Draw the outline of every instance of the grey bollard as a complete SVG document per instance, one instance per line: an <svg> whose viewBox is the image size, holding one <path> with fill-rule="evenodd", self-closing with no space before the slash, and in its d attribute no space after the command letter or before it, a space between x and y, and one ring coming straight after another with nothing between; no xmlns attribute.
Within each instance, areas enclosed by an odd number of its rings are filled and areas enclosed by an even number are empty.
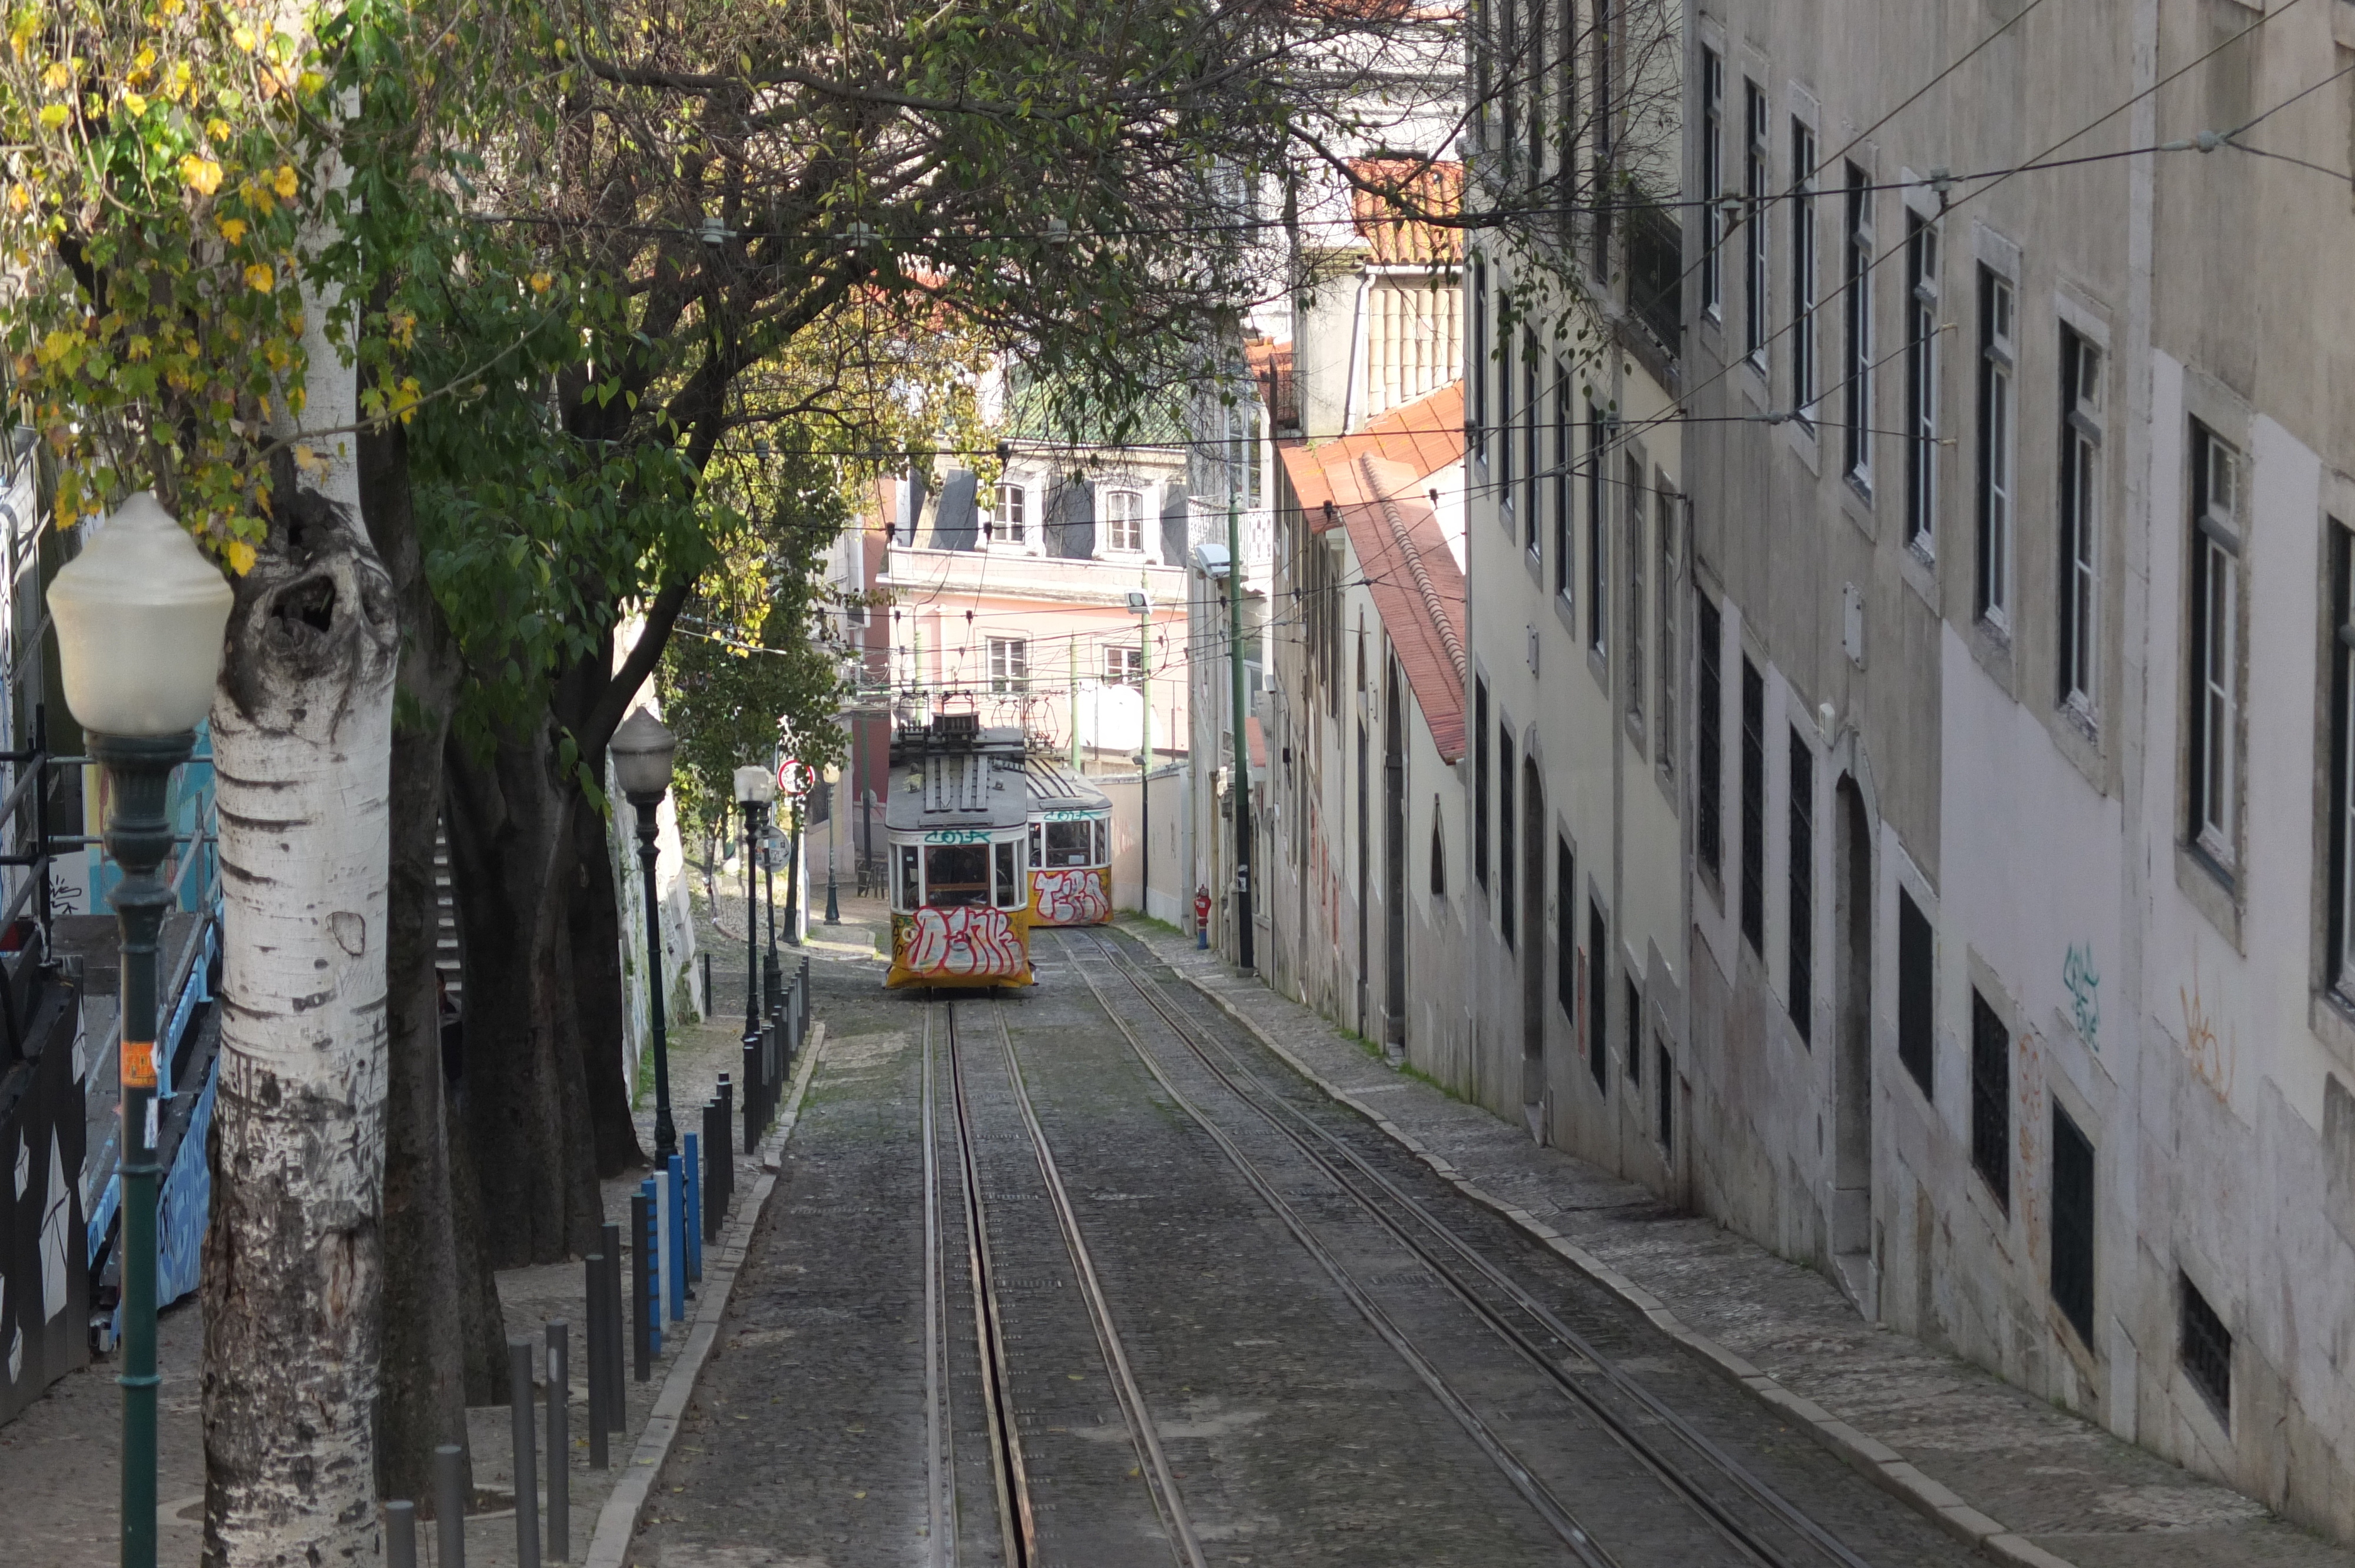
<svg viewBox="0 0 2355 1568"><path fill-rule="evenodd" d="M509 1340L511 1426L517 1568L541 1568L533 1388L534 1348L527 1340Z"/></svg>
<svg viewBox="0 0 2355 1568"><path fill-rule="evenodd" d="M621 1226L609 1221L602 1228L605 1302L603 1323L605 1340L604 1371L606 1381L605 1414L608 1432L621 1433L626 1428L627 1393L624 1368L624 1334L623 1311L623 1255L621 1247Z"/></svg>
<svg viewBox="0 0 2355 1568"><path fill-rule="evenodd" d="M547 1425L548 1457L547 1537L549 1556L556 1562L570 1561L569 1523L569 1324L559 1319L546 1324L548 1363Z"/></svg>
<svg viewBox="0 0 2355 1568"><path fill-rule="evenodd" d="M602 1471L609 1467L605 1407L607 1393L603 1361L606 1351L603 1320L605 1288L603 1279L603 1254L590 1254L585 1260L586 1277L584 1338L587 1374L588 1463L591 1468Z"/></svg>
<svg viewBox="0 0 2355 1568"><path fill-rule="evenodd" d="M434 1449L434 1480L437 1544L437 1568L464 1568L465 1477L464 1450L457 1445L442 1445Z"/></svg>
<svg viewBox="0 0 2355 1568"><path fill-rule="evenodd" d="M387 1555L388 1568L418 1568L414 1503L407 1500L394 1500L387 1503L386 1515Z"/></svg>

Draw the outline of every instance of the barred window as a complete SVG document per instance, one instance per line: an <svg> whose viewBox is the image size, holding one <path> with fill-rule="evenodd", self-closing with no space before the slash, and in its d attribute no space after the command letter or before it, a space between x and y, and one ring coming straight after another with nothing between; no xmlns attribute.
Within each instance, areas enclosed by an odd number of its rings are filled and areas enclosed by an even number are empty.
<svg viewBox="0 0 2355 1568"><path fill-rule="evenodd" d="M1746 656L1742 664L1742 759L1741 808L1742 821L1741 916L1742 934L1754 952L1764 959L1764 746L1763 675Z"/></svg>
<svg viewBox="0 0 2355 1568"><path fill-rule="evenodd" d="M1802 1042L1811 1042L1812 1027L1813 841L1813 755L1796 727L1790 733L1787 874L1789 897L1787 947L1788 1014Z"/></svg>
<svg viewBox="0 0 2355 1568"><path fill-rule="evenodd" d="M2055 1303L2089 1347L2094 1337L2095 1271L2094 1150L2090 1141L2065 1111L2056 1105L2052 1112L2052 1175L2051 1290Z"/></svg>
<svg viewBox="0 0 2355 1568"><path fill-rule="evenodd" d="M2190 1382L2207 1400L2215 1414L2229 1431L2231 1424L2231 1374L2233 1338L2218 1314L2188 1277L2179 1275L2179 1360Z"/></svg>
<svg viewBox="0 0 2355 1568"><path fill-rule="evenodd" d="M1972 993L1971 1161L1998 1202L2008 1213L2010 1195L2010 1037L2003 1021L1976 988Z"/></svg>
<svg viewBox="0 0 2355 1568"><path fill-rule="evenodd" d="M1721 612L1705 594L1696 594L1697 636L1695 821L1697 859L1713 878L1721 876L1722 696L1721 666Z"/></svg>

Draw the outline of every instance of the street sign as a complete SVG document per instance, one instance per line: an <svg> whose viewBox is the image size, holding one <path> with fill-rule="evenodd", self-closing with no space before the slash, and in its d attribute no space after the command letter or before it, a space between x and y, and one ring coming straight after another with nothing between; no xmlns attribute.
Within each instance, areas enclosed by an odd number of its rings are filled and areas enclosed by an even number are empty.
<svg viewBox="0 0 2355 1568"><path fill-rule="evenodd" d="M798 799L806 795L815 788L817 779L816 768L795 758L787 758L779 766L777 777L780 791L789 797Z"/></svg>

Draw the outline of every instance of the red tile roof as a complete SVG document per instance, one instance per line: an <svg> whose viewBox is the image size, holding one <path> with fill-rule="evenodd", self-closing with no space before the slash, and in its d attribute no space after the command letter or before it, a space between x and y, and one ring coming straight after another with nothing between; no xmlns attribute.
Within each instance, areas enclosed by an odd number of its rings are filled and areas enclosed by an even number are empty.
<svg viewBox="0 0 2355 1568"><path fill-rule="evenodd" d="M1459 380L1372 420L1359 432L1311 445L1298 440L1279 443L1279 453L1301 508L1308 514L1311 528L1321 533L1335 521L1321 514L1327 505L1364 499L1363 483L1354 466L1357 458L1367 453L1411 471L1412 485L1463 460L1465 446L1463 383Z"/></svg>
<svg viewBox="0 0 2355 1568"><path fill-rule="evenodd" d="M1412 214L1452 217L1460 211L1463 164L1452 162L1425 164L1420 159L1350 159L1349 167L1354 177L1381 188L1370 191L1353 185L1351 191L1352 216L1359 235L1371 246L1373 263L1385 266L1453 265L1463 258L1462 229L1421 219Z"/></svg>

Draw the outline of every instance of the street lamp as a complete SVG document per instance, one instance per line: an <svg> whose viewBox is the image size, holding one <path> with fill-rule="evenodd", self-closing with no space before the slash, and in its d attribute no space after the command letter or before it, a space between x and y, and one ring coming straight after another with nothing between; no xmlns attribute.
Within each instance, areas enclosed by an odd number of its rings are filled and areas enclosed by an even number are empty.
<svg viewBox="0 0 2355 1568"><path fill-rule="evenodd" d="M1138 683L1141 699L1140 800L1140 861L1139 911L1150 916L1150 791L1154 753L1150 686L1152 605L1146 591L1132 590L1125 595L1130 611L1140 618Z"/></svg>
<svg viewBox="0 0 2355 1568"><path fill-rule="evenodd" d="M219 572L149 492L126 500L58 573L47 593L59 634L65 701L86 734L90 755L104 768L111 802L102 842L124 874L111 897L118 916L122 966L121 1046L122 1189L123 1437L120 1548L123 1568L154 1568L157 1549L156 1207L161 1170L155 1160L157 1069L155 1052L159 931L171 895L157 872L174 842L165 798L171 773L193 750L195 727L210 708L233 592Z"/></svg>
<svg viewBox="0 0 2355 1568"><path fill-rule="evenodd" d="M754 848L761 841L765 810L777 790L773 774L760 765L745 765L733 770L734 788L744 826L744 870L747 906L747 1009L742 1044L748 1046L758 1045L761 1035L758 902L753 863Z"/></svg>
<svg viewBox="0 0 2355 1568"><path fill-rule="evenodd" d="M656 1112L655 1151L658 1164L666 1164L677 1147L668 1087L663 965L656 874L658 807L670 788L677 738L645 708L638 708L616 730L608 745L624 795L636 807L639 855L644 881L647 939L649 1017L655 1067Z"/></svg>

